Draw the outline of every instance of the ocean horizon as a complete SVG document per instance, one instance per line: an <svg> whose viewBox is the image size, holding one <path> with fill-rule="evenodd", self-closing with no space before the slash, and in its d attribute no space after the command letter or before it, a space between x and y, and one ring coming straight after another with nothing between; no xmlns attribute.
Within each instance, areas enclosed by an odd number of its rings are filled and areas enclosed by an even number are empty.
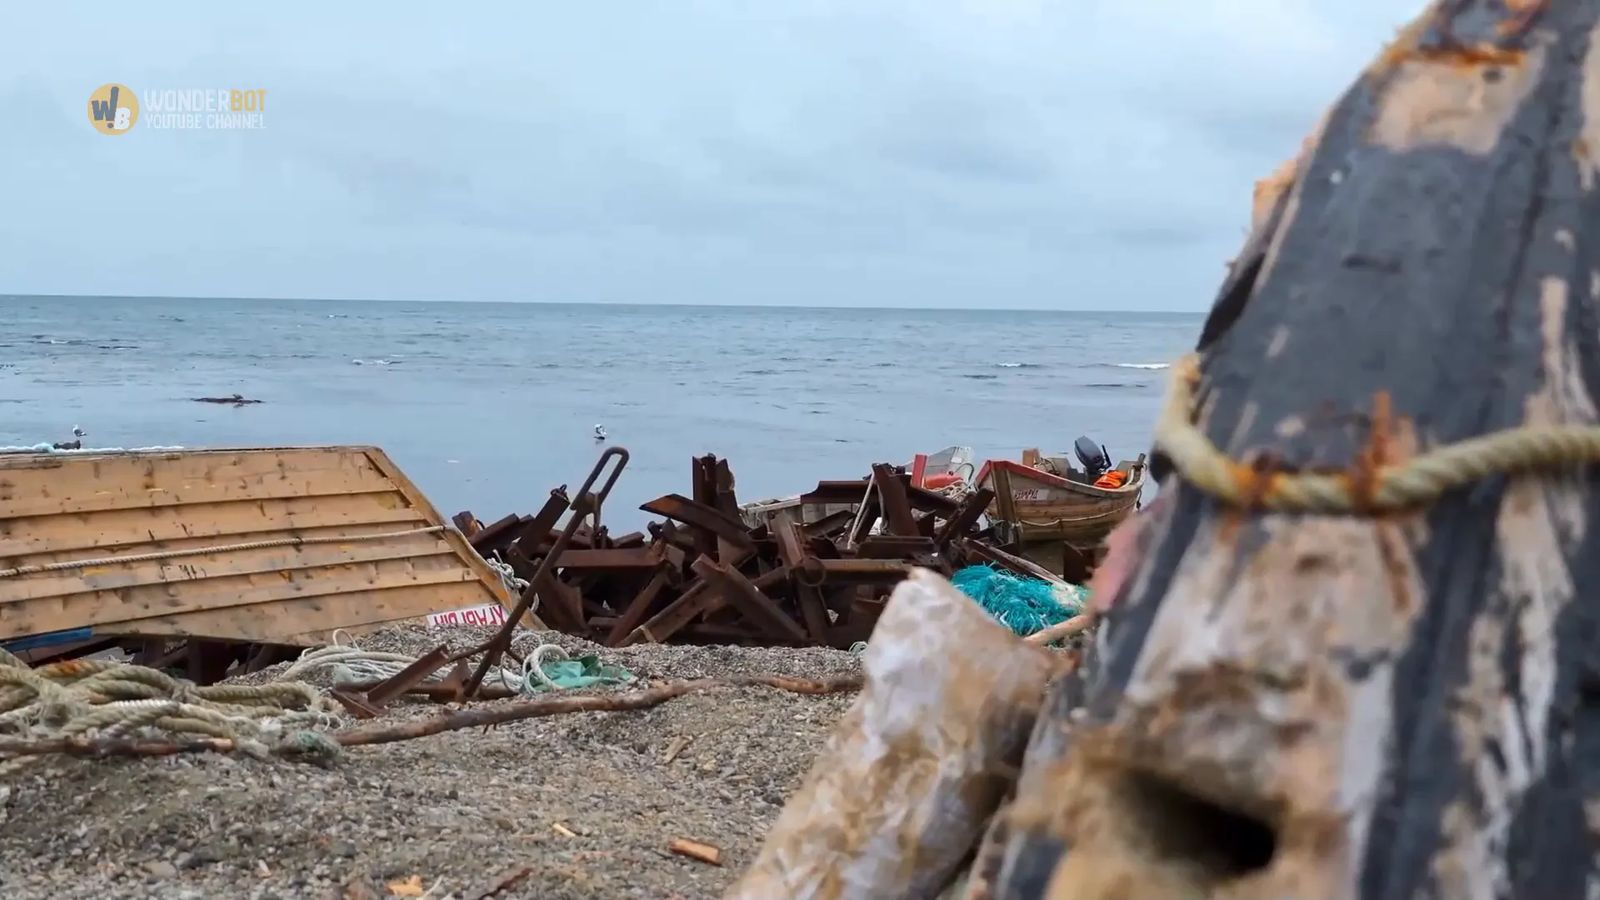
<svg viewBox="0 0 1600 900"><path fill-rule="evenodd" d="M468 508L485 521L538 508L551 487L580 484L603 446L625 445L632 458L607 507L606 520L622 527L645 521L637 505L662 494L689 490L689 457L712 452L729 460L743 502L802 492L821 479L862 477L873 462L898 462L951 445L972 446L980 458L1017 458L1025 447L1067 452L1080 434L1092 436L1120 460L1146 451L1169 361L1193 347L1205 313L1181 313L656 304L575 304L481 300L394 301L0 295L0 446L69 440L76 425L92 447L212 447L356 444L382 447L446 515ZM194 398L238 394L262 403L240 407L195 403ZM596 443L593 426L603 425L609 441Z"/></svg>

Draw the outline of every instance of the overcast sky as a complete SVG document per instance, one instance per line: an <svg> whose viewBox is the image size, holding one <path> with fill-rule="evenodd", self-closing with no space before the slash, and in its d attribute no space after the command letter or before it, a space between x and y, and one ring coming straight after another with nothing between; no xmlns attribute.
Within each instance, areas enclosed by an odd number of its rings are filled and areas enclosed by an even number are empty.
<svg viewBox="0 0 1600 900"><path fill-rule="evenodd" d="M8 3L0 33L0 293L1185 310L1206 309L1249 216L1251 184L1291 153L1317 116L1418 4L1363 0L593 0L477 2L45 3ZM85 110L92 90L110 81L145 91L196 88L267 89L264 131L160 131L144 120L120 137L95 133Z"/></svg>

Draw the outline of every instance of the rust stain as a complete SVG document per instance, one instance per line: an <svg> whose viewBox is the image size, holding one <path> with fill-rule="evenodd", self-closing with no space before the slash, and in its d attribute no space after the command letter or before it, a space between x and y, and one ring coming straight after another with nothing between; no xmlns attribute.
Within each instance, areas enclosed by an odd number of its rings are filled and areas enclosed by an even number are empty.
<svg viewBox="0 0 1600 900"><path fill-rule="evenodd" d="M1419 48L1414 57L1420 61L1439 63L1464 69L1489 66L1500 67L1517 67L1526 62L1527 54L1524 49L1515 47L1501 47L1484 43L1470 45L1448 45L1431 48Z"/></svg>
<svg viewBox="0 0 1600 900"><path fill-rule="evenodd" d="M1356 511L1366 514L1372 511L1382 470L1394 463L1394 443L1395 421L1392 400L1388 392L1379 390L1374 396L1372 412L1370 416L1367 439L1356 455L1352 469L1346 475L1348 488Z"/></svg>
<svg viewBox="0 0 1600 900"><path fill-rule="evenodd" d="M1527 61L1526 48L1513 45L1515 41L1526 40L1536 19L1548 7L1548 0L1502 0L1504 18L1487 29L1492 39L1469 40L1457 34L1450 12L1437 3L1398 31L1369 68L1369 74L1386 74L1411 61L1435 62L1464 69L1473 69L1491 66L1519 66Z"/></svg>

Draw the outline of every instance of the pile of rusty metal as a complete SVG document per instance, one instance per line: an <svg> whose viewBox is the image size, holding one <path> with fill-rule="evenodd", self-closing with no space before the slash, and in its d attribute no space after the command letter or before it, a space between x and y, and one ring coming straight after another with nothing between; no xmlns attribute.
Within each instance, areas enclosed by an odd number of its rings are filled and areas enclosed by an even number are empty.
<svg viewBox="0 0 1600 900"><path fill-rule="evenodd" d="M532 515L510 515L485 527L467 511L455 516L455 522L482 556L505 562L528 584L518 609L534 612L549 627L613 647L650 642L849 646L869 636L887 596L914 566L949 573L969 564L992 563L1030 577L1061 579L994 545L990 530L979 526L994 494L980 489L961 499L913 486L904 467L878 463L864 480L824 481L798 499L801 508L834 510L811 521L781 514L752 525L738 503L728 462L711 455L693 458L691 495L667 494L639 507L662 519L646 529L613 536L600 521L605 498L626 464L627 452L616 446L606 451L575 498L563 486L553 491L542 509ZM599 490L593 490L610 457L619 462Z"/></svg>

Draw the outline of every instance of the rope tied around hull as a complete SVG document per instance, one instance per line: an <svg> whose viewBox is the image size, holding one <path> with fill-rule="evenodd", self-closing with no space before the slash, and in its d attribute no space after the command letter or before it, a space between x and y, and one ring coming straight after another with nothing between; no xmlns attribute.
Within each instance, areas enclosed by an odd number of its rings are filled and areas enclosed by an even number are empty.
<svg viewBox="0 0 1600 900"><path fill-rule="evenodd" d="M1213 497L1235 507L1276 512L1334 514L1358 512L1387 513L1427 506L1447 493L1488 477L1600 462L1600 427L1589 425L1547 425L1515 427L1433 449L1399 463L1377 465L1363 473L1259 472L1228 457L1193 423L1199 391L1199 354L1189 354L1175 362L1155 432L1154 448L1166 455L1183 480Z"/></svg>

